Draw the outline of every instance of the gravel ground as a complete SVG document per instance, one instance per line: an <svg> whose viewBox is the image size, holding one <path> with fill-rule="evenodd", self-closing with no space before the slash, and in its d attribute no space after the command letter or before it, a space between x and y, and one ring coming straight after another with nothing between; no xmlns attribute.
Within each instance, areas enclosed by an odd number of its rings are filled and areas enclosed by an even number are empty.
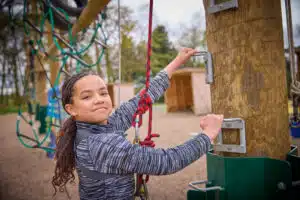
<svg viewBox="0 0 300 200"><path fill-rule="evenodd" d="M0 155L0 200L30 200L67 199L66 193L60 193L53 198L53 189L51 183L51 179L53 175L54 165L54 161L46 157L46 153L40 150L28 149L21 145L16 136L15 130L16 118L15 114L0 116L0 128L1 126L0 143L1 148ZM156 139L156 147L160 147L164 148L171 147L182 143L192 137L192 133L199 130L199 117L195 116L191 113L184 113L166 114L163 106L155 106L153 116L153 132L158 132L162 136ZM148 185L148 189L150 193L151 200L181 200L186 199L186 192L189 188L187 183L206 178L206 164L205 155L202 158L192 164L176 174L165 176L151 176ZM67 185L72 200L78 200L78 182L76 178L76 183ZM28 135L32 133L29 126L22 124L22 131ZM146 114L144 118L144 124L140 132L145 134L148 120ZM130 141L134 133L132 127L128 132Z"/></svg>

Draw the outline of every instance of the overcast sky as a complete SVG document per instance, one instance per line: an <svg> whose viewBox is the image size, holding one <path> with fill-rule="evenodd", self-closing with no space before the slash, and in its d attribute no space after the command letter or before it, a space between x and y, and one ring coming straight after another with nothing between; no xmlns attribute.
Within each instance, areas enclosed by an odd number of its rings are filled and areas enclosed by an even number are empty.
<svg viewBox="0 0 300 200"><path fill-rule="evenodd" d="M187 24L191 23L192 15L197 12L200 13L199 19L199 26L205 30L205 13L203 5L202 0L154 0L154 16L153 21L154 25L159 23L160 24L164 24L168 29L171 40L176 40L176 39L182 30L181 24ZM121 5L125 5L129 7L134 10L134 16L146 27L148 23L148 8L149 0L121 0ZM299 16L300 8L300 0L291 0L292 8L292 15L294 31L294 38L295 46L300 46L300 35L296 33L296 25L300 26L300 14ZM287 44L287 36L286 29L287 31L285 12L285 7L284 0L281 0L282 10L283 23L283 27L285 34L285 47Z"/></svg>

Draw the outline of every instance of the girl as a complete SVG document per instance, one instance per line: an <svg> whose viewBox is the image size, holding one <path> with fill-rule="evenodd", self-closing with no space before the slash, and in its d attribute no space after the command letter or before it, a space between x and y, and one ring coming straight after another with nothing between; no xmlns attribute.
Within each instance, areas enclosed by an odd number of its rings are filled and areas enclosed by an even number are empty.
<svg viewBox="0 0 300 200"><path fill-rule="evenodd" d="M128 200L134 198L134 173L140 174L157 175L165 175L174 173L184 168L201 157L209 150L212 140L218 135L223 119L223 115L208 115L200 119L200 126L203 131L193 138L180 145L173 148L164 149L158 148L156 149L134 145L127 140L124 135L127 129L131 127L133 116L138 106L139 95L137 95L127 102L123 103L117 110L111 114L112 110L112 103L104 81L98 76L91 72L83 72L73 76L65 82L62 88L62 103L65 110L71 117L67 119L60 131L60 136L57 143L55 173L52 182L56 192L56 187L63 189L68 181L73 181L75 177L73 173L76 167L79 178L79 191L81 200ZM154 77L151 81L148 92L153 102L161 97L169 85L169 80L173 72L193 55L198 52L189 48L183 48L174 60Z"/></svg>

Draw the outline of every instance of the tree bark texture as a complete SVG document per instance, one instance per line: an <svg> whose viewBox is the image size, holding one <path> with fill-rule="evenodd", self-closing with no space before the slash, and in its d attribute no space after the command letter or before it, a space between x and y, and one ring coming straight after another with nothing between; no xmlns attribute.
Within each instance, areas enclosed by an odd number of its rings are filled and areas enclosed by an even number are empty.
<svg viewBox="0 0 300 200"><path fill-rule="evenodd" d="M238 9L227 10L212 14L206 13L207 41L208 49L213 55L214 73L214 81L211 86L212 104L212 113L223 113L225 118L241 118L245 120L246 126L246 135L247 151L246 156L264 156L275 158L284 159L290 148L286 75L284 52L281 7L280 0L238 0ZM229 144L238 144L239 140L239 136L238 131L233 131L223 130L223 142ZM222 153L226 156L245 156L245 154L229 153ZM204 0L205 10L209 5L209 0Z"/></svg>

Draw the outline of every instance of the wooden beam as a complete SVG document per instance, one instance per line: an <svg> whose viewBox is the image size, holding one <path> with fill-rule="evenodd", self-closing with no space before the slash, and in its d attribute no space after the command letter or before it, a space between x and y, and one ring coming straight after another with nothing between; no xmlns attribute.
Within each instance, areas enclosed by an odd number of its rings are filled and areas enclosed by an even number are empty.
<svg viewBox="0 0 300 200"><path fill-rule="evenodd" d="M72 35L74 36L83 29L89 26L96 18L96 17L110 1L111 0L89 0L87 6L85 7L76 23L73 25L72 30Z"/></svg>
<svg viewBox="0 0 300 200"><path fill-rule="evenodd" d="M48 64L49 62L50 70L50 80L51 86L54 86L56 78L58 75L60 67L59 64L60 64L59 61L57 61L49 59ZM48 44L54 45L53 36L52 34L48 34ZM47 25L47 29L50 30L51 30L51 25L47 22L46 21ZM54 48L53 53L56 54L57 54L57 48Z"/></svg>
<svg viewBox="0 0 300 200"><path fill-rule="evenodd" d="M42 106L46 106L48 103L46 88L47 84L46 86L47 75L44 68L43 67L42 63L39 62L39 58L36 56L35 55L34 62L35 81L36 97L36 101ZM31 3L32 8L31 12L35 12L37 9L37 13L38 15L41 11L38 9L36 0L32 0ZM34 32L32 35L33 38L37 38L38 34L38 32ZM36 24L32 24L35 25L36 27ZM40 20L40 19L41 18L37 19Z"/></svg>

